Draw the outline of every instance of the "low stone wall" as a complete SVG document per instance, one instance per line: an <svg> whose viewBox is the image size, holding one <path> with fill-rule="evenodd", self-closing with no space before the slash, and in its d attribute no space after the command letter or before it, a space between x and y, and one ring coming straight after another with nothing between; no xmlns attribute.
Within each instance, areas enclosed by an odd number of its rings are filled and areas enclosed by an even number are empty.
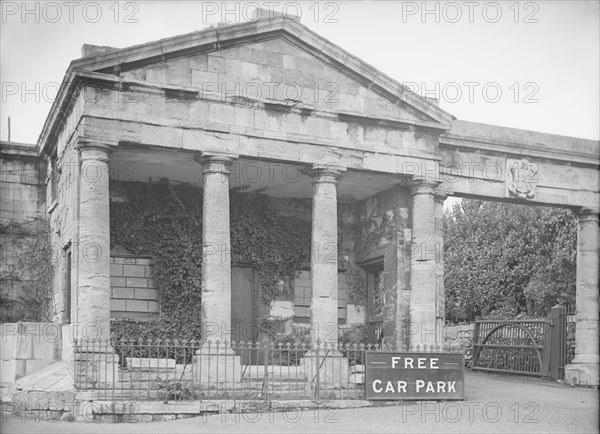
<svg viewBox="0 0 600 434"><path fill-rule="evenodd" d="M378 406L394 406L401 405L400 401L380 402L375 403L364 400L337 400L316 402L311 400L277 401L253 400L211 400L172 402L166 403L159 401L154 402L134 401L92 401L79 399L78 394L56 393L52 394L44 392L38 393L30 392L19 397L19 401L1 406L3 414L20 417L22 421L29 420L40 421L55 420L96 423L131 423L163 421L216 414L238 416L250 413L260 414L280 412L298 413L304 411L321 409L360 408Z"/></svg>
<svg viewBox="0 0 600 434"><path fill-rule="evenodd" d="M81 408L81 402L75 399L76 392L52 392L30 391L18 391L12 395L12 402L2 404L2 412L5 417L11 415L20 417L22 420L42 421L51 420L74 421L77 413L81 413L86 408Z"/></svg>
<svg viewBox="0 0 600 434"><path fill-rule="evenodd" d="M316 402L311 400L277 401L253 400L205 400L203 401L189 401L177 403L149 402L128 402L94 401L82 407L87 413L80 413L77 417L83 421L91 420L95 422L142 422L165 421L188 417L207 416L213 414L231 415L235 417L251 413L255 422L258 414L268 418L267 413L283 412L296 415L300 412L317 410L390 406L402 405L400 401L380 402L374 402L363 400L337 400Z"/></svg>
<svg viewBox="0 0 600 434"><path fill-rule="evenodd" d="M470 363L472 355L472 346L474 329L475 323L470 323L472 324L447 325L442 328L442 340L443 345L452 346L450 347L460 348L465 356L465 363L467 367Z"/></svg>
<svg viewBox="0 0 600 434"><path fill-rule="evenodd" d="M2 387L9 387L14 384L16 380L32 373L49 365L55 361L60 360L62 344L61 339L61 327L53 323L42 323L21 322L17 323L4 323L1 327L2 338L0 350L1 364L1 379Z"/></svg>
<svg viewBox="0 0 600 434"><path fill-rule="evenodd" d="M217 414L238 416L250 413L260 414L280 412L298 413L304 411L317 410L390 406L402 405L402 401L376 402L361 400L325 400L318 402L311 400L295 400L291 401L279 400L213 400L170 402L154 401L112 401L90 400L82 393L66 392L21 392L16 394L14 402L2 404L1 409L3 417L11 416L18 417L23 421L61 421L99 423L131 423L164 421Z"/></svg>
<svg viewBox="0 0 600 434"><path fill-rule="evenodd" d="M470 323L472 324L447 325L442 328L442 335L443 343L451 345L455 344L456 345L467 342L472 342L473 335L475 323Z"/></svg>

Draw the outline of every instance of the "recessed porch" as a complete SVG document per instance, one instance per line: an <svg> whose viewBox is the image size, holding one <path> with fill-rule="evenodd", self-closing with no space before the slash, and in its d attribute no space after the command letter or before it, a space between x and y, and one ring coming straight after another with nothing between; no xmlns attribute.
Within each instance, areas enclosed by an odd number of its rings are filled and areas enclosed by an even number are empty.
<svg viewBox="0 0 600 434"><path fill-rule="evenodd" d="M382 343L384 324L382 300L384 294L373 295L376 287L389 292L393 290L395 276L388 260L388 267L384 270L384 259L388 254L395 214L406 228L410 203L409 188L402 185L402 177L396 176L347 170L337 180L336 208L339 215L335 220L335 228L339 237L339 254L334 258L329 250L323 251L325 258L340 260L335 266L337 278L337 315L330 318L340 327L353 324L370 325L368 342ZM282 297L274 296L270 305L265 305L260 286L260 269L256 269L233 251L231 261L231 327L228 340L259 341L264 319L290 319L293 323L309 326L311 321L312 290L310 252L305 252L304 261L296 261L296 273L292 281L281 276L278 283ZM283 219L289 218L306 225L307 231L303 232L304 243L310 244L311 234L313 187L313 168L306 165L240 158L232 161L227 179L230 191L232 223L238 214L235 197L266 197L275 213ZM160 179L168 179L171 186L187 183L195 187L198 206L202 208L202 166L196 161L198 153L121 145L111 153L108 168L112 180L110 191L112 211L131 199L124 186L136 184L145 185L151 179L154 186ZM159 291L150 266L152 258L147 252L135 254L113 235L111 242L111 314L112 318L148 319L155 320L160 317ZM385 223L387 234L369 236L366 232L360 235L371 240L358 246L360 251L356 252L355 230L379 232ZM358 301L349 293L361 285L362 299ZM394 323L397 319L388 312L388 322ZM197 227L193 236L201 233L201 228ZM232 238L233 250L239 244ZM395 329L389 328L390 335L395 334ZM389 274L384 283L384 271ZM376 278L380 285L373 285Z"/></svg>

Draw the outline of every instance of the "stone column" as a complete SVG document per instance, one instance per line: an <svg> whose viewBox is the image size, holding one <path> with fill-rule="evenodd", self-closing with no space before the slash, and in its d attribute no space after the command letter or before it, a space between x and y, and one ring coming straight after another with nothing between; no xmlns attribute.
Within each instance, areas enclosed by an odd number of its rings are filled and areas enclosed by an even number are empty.
<svg viewBox="0 0 600 434"><path fill-rule="evenodd" d="M571 384L594 385L599 385L599 265L600 238L598 213L590 210L583 210L578 216L577 268L576 273L576 340L575 357L570 364L565 367L565 380Z"/></svg>
<svg viewBox="0 0 600 434"><path fill-rule="evenodd" d="M318 339L322 342L337 344L338 336L338 254L337 207L337 184L341 171L339 167L318 164L313 167L312 237L311 266L312 294L311 305L311 335L314 340Z"/></svg>
<svg viewBox="0 0 600 434"><path fill-rule="evenodd" d="M411 346L424 344L431 345L440 344L436 321L437 314L436 309L437 269L436 254L437 248L436 243L434 191L436 184L424 181L414 184L411 189L412 203L412 232L410 287L410 322L409 337Z"/></svg>
<svg viewBox="0 0 600 434"><path fill-rule="evenodd" d="M204 153L196 160L202 164L203 172L203 216L202 231L203 241L202 270L202 339L204 343L193 358L194 370L197 382L204 387L235 387L241 380L241 360L231 347L232 326L231 321L231 257L229 183L230 167L238 155L210 153Z"/></svg>
<svg viewBox="0 0 600 434"><path fill-rule="evenodd" d="M349 376L349 361L337 350L338 340L338 259L337 196L337 183L344 169L334 165L314 164L313 169L312 237L311 262L311 278L312 288L311 311L311 337L313 341L313 350L308 352L300 362L308 378L319 383L321 388L336 387L347 387Z"/></svg>
<svg viewBox="0 0 600 434"><path fill-rule="evenodd" d="M231 341L231 262L229 184L230 166L237 156L222 154L209 154L205 153L197 160L202 164L203 172L203 222L202 229L203 245L202 268L202 292L203 340L222 341Z"/></svg>
<svg viewBox="0 0 600 434"><path fill-rule="evenodd" d="M87 138L80 138L76 146L79 151L79 239L77 245L77 265L78 263L76 302L76 333L79 338L97 338L108 339L110 334L110 213L108 156L111 148L110 143Z"/></svg>
<svg viewBox="0 0 600 434"><path fill-rule="evenodd" d="M77 276L75 317L71 336L82 340L69 359L76 374L75 380L78 387L85 387L93 384L97 387L112 387L117 376L119 359L109 344L110 334L110 215L108 155L115 143L83 137L78 140L76 147L79 151L79 224L78 241L74 242L73 254L77 254ZM106 342L101 345L85 340L101 338Z"/></svg>
<svg viewBox="0 0 600 434"><path fill-rule="evenodd" d="M436 322L437 326L436 330L441 333L443 327L445 323L445 299L444 276L444 259L443 252L444 248L443 229L443 203L447 196L445 194L437 193L434 196L435 239L436 282ZM439 344L443 344L442 340ZM443 335L440 337L443 339Z"/></svg>
<svg viewBox="0 0 600 434"><path fill-rule="evenodd" d="M394 215L394 227L391 240L384 249L384 269L383 273L385 292L384 321L384 332L383 345L392 347L397 351L405 351L409 343L408 334L410 322L410 294L408 282L409 261L411 257L405 253L410 252L405 242L405 232L404 219L398 215ZM399 215L403 210L397 210Z"/></svg>

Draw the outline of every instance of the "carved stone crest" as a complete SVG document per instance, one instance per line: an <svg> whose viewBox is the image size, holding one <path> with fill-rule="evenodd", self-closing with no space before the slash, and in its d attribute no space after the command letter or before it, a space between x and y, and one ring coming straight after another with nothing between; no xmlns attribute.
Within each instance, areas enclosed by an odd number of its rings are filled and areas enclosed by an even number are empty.
<svg viewBox="0 0 600 434"><path fill-rule="evenodd" d="M511 159L507 159L506 172L506 197L525 199L534 199L536 192L536 186L539 181L539 166L525 159L519 160Z"/></svg>

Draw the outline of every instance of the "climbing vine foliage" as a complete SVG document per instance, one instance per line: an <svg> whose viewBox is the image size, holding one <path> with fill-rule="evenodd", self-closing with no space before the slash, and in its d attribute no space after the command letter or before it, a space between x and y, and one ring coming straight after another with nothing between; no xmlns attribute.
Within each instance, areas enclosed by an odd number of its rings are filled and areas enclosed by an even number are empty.
<svg viewBox="0 0 600 434"><path fill-rule="evenodd" d="M49 223L45 218L35 217L23 222L12 220L0 224L0 236L2 240L2 247L5 252L0 270L0 284L4 287L16 287L13 294L2 293L0 297L0 321L6 322L26 321L30 322L51 321L55 313L52 292L52 250L49 235Z"/></svg>
<svg viewBox="0 0 600 434"><path fill-rule="evenodd" d="M119 246L136 255L150 255L153 259L153 270L161 313L160 321L145 325L122 322L113 326L113 332L120 337L158 337L201 338L202 225L202 189L188 184L175 184L164 179L157 182L139 183L128 183L111 181L111 190L125 201L111 201L111 245ZM231 265L246 265L258 271L262 299L265 304L276 298L286 298L291 294L280 294L280 280L292 282L297 271L310 264L310 222L300 218L282 215L272 206L269 197L259 193L244 193L239 190L230 190Z"/></svg>
<svg viewBox="0 0 600 434"><path fill-rule="evenodd" d="M355 305L367 307L367 284L364 272L356 265L356 261L362 261L384 244L392 241L393 233L397 228L404 227L405 223L401 217L395 213L392 218L386 212L379 219L364 218L351 223L345 223L340 219L337 224L340 229L338 243L341 248L339 262L342 268L346 270L346 281L349 289L348 296L350 302ZM352 248L345 247L345 240L352 240ZM355 255L355 260L349 260L351 252ZM379 292L381 288L374 288ZM342 213L338 211L338 217Z"/></svg>

